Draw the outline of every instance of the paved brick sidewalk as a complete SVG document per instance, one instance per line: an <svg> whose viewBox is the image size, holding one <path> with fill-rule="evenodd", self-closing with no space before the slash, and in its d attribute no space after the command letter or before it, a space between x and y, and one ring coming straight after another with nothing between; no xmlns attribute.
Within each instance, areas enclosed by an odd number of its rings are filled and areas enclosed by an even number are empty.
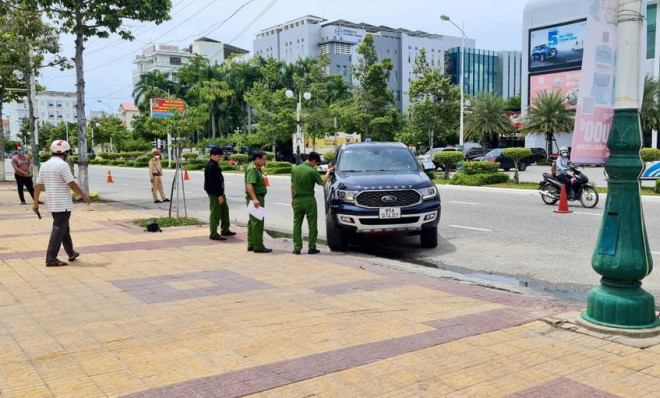
<svg viewBox="0 0 660 398"><path fill-rule="evenodd" d="M171 228L158 235L144 232L127 221L159 214L115 204L94 204L91 212L78 205L71 218L74 244L81 253L80 260L65 268L45 268L43 259L51 222L48 214L39 222L26 206L19 206L9 184L0 184L0 397L234 397L247 396L270 397L486 397L563 397L660 396L660 347L641 350L548 326L538 318L570 310L562 304L379 266L349 255L330 254L294 256L288 243L272 240L273 255L246 253L245 230L225 242L209 241L206 227Z"/></svg>

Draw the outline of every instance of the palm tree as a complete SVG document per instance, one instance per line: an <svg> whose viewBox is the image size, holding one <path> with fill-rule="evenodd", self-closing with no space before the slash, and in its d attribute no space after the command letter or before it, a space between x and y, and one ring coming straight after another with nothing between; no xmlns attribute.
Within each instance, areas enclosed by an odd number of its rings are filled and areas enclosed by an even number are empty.
<svg viewBox="0 0 660 398"><path fill-rule="evenodd" d="M226 81L212 80L206 80L194 84L188 89L188 98L195 98L199 99L199 104L204 103L208 104L209 110L211 116L212 138L216 138L215 108L214 106L219 100L223 100L230 97L233 93L232 91L228 89L228 85Z"/></svg>
<svg viewBox="0 0 660 398"><path fill-rule="evenodd" d="M492 148L496 148L499 143L499 136L503 134L509 134L516 131L511 121L505 114L507 104L502 98L493 93L486 93L471 100L471 105L467 108L466 117L464 128L465 138L487 144Z"/></svg>
<svg viewBox="0 0 660 398"><path fill-rule="evenodd" d="M558 91L541 91L533 100L523 121L523 127L519 130L524 134L537 134L542 133L546 135L547 151L548 156L552 153L552 143L555 134L572 132L574 127L574 119L575 115L574 111L568 109L563 95Z"/></svg>
<svg viewBox="0 0 660 398"><path fill-rule="evenodd" d="M642 129L643 132L648 132L654 130L660 130L660 105L658 101L660 97L660 82L648 76L645 76L642 105L640 111L640 117Z"/></svg>
<svg viewBox="0 0 660 398"><path fill-rule="evenodd" d="M158 70L155 70L141 75L138 82L135 85L132 93L135 104L139 107L143 104L144 101L149 99L153 96L159 96L158 92L170 93L175 96L179 88L177 83L171 80L168 75Z"/></svg>

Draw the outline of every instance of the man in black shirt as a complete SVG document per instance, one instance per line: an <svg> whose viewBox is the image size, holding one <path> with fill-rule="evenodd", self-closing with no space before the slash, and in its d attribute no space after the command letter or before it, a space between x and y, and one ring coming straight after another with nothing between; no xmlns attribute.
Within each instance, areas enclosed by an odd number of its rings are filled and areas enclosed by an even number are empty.
<svg viewBox="0 0 660 398"><path fill-rule="evenodd" d="M222 156L222 151L220 147L212 147L210 153L210 159L205 168L205 172L204 189L209 196L210 204L210 240L226 240L225 236L235 235L235 233L229 230L230 225L229 212L224 190L224 178L219 163ZM218 235L218 225L221 225L221 233Z"/></svg>

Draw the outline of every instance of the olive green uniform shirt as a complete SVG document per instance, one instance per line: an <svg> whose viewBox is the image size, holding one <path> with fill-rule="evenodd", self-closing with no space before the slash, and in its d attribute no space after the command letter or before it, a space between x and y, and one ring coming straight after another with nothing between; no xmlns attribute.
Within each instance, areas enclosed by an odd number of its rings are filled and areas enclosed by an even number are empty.
<svg viewBox="0 0 660 398"><path fill-rule="evenodd" d="M294 189L295 198L304 197L314 197L315 193L314 190L316 184L322 185L323 181L317 170L315 169L305 162L293 168L291 172L291 179Z"/></svg>
<svg viewBox="0 0 660 398"><path fill-rule="evenodd" d="M257 169L254 165L254 163L250 163L247 168L245 174L245 184L246 186L245 191L246 195L246 199L251 199L247 190L247 184L253 184L254 192L256 196L260 197L264 197L267 192L267 188L264 180L261 171Z"/></svg>

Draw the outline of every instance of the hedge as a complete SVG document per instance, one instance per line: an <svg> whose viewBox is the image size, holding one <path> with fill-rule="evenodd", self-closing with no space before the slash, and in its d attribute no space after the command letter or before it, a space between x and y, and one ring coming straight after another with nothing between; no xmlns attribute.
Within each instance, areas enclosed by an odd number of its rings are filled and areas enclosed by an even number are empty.
<svg viewBox="0 0 660 398"><path fill-rule="evenodd" d="M96 158L90 160L89 163L95 165L107 165L109 161L105 159Z"/></svg>
<svg viewBox="0 0 660 398"><path fill-rule="evenodd" d="M509 182L509 178L508 174L497 172L498 173L476 174L472 174L470 175L462 173L456 173L452 178L451 184L456 185L479 186L492 184L503 183Z"/></svg>
<svg viewBox="0 0 660 398"><path fill-rule="evenodd" d="M137 162L145 162L143 161L149 162L149 160L153 157L149 155L143 155L138 157L134 160Z"/></svg>
<svg viewBox="0 0 660 398"><path fill-rule="evenodd" d="M287 162L270 161L266 163L269 168L292 168L293 166L291 163Z"/></svg>
<svg viewBox="0 0 660 398"><path fill-rule="evenodd" d="M266 154L268 162L269 161L274 160L275 158L275 154L272 152L265 151L264 153Z"/></svg>
<svg viewBox="0 0 660 398"><path fill-rule="evenodd" d="M126 161L121 159L116 159L118 160L110 160L108 163L111 165L121 166L125 165Z"/></svg>
<svg viewBox="0 0 660 398"><path fill-rule="evenodd" d="M641 157L644 162L651 162L660 160L660 149L654 148L642 148L640 152Z"/></svg>
<svg viewBox="0 0 660 398"><path fill-rule="evenodd" d="M189 170L201 170L205 169L206 165L204 164L192 163L188 163L190 164L184 165L184 168L186 168Z"/></svg>
<svg viewBox="0 0 660 398"><path fill-rule="evenodd" d="M464 162L463 164L462 173L467 175L484 174L488 174L497 173L499 168L499 162L481 161L474 161L472 162Z"/></svg>
<svg viewBox="0 0 660 398"><path fill-rule="evenodd" d="M196 159L199 157L199 153L193 152L182 153L182 157L187 160Z"/></svg>
<svg viewBox="0 0 660 398"><path fill-rule="evenodd" d="M42 163L50 159L52 155L51 153L39 153L39 161Z"/></svg>
<svg viewBox="0 0 660 398"><path fill-rule="evenodd" d="M272 175L281 174L288 174L291 172L291 168L279 168L263 167L262 170L263 174L268 174Z"/></svg>
<svg viewBox="0 0 660 398"><path fill-rule="evenodd" d="M147 161L140 161L136 160L134 164L134 167L147 167L149 166L149 162Z"/></svg>
<svg viewBox="0 0 660 398"><path fill-rule="evenodd" d="M655 187L655 191L656 193L660 193L660 179L656 179Z"/></svg>
<svg viewBox="0 0 660 398"><path fill-rule="evenodd" d="M120 159L129 160L133 160L144 155L144 152L140 151L135 151L131 152L123 152L115 153L101 152L97 154L104 159L113 160Z"/></svg>
<svg viewBox="0 0 660 398"><path fill-rule="evenodd" d="M135 161L126 161L125 166L128 167L134 167L135 165Z"/></svg>
<svg viewBox="0 0 660 398"><path fill-rule="evenodd" d="M237 154L232 154L230 157L230 159L242 165L245 164L247 164L249 160L249 156L247 154L235 153Z"/></svg>

